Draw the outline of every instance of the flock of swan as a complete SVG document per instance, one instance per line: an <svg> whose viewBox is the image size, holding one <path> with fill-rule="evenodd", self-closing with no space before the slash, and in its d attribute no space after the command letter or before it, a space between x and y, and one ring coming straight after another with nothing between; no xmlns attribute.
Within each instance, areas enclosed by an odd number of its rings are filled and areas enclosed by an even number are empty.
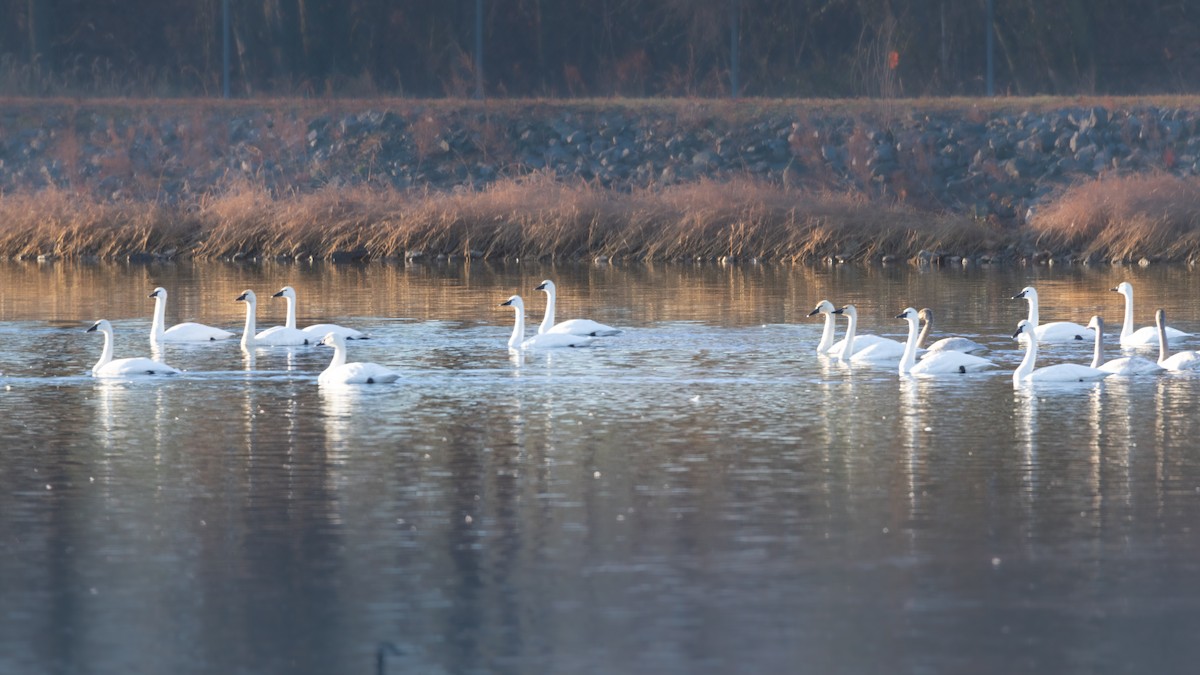
<svg viewBox="0 0 1200 675"><path fill-rule="evenodd" d="M339 325L322 323L299 329L296 324L297 296L292 286L286 286L271 297L284 299L288 303L285 324L258 331L256 324L257 297L253 290L246 290L235 299L246 304L246 317L241 339L242 347L320 345L333 347L334 354L330 364L318 377L318 385L391 383L400 377L399 373L373 362L347 362L347 340L366 339L366 335L357 330ZM525 339L524 305L520 296L512 296L500 306L512 306L516 311L514 331L508 342L509 349L518 350L585 346L596 338L621 333L619 329L587 319L574 319L555 324L556 286L551 280L545 280L534 289L548 294L545 315L536 335ZM121 377L178 375L181 371L160 361L142 357L113 359L114 332L110 321L100 319L85 332L99 332L105 337L101 356L90 372L96 377ZM233 338L235 333L201 323L185 322L167 328L165 324L167 291L160 286L147 296L156 299L150 335L151 344L211 342Z"/></svg>
<svg viewBox="0 0 1200 675"><path fill-rule="evenodd" d="M1019 322L1013 337L1025 344L1025 355L1013 374L1014 384L1045 381L1062 382L1097 380L1112 375L1132 375L1171 371L1200 370L1200 354L1191 349L1170 354L1170 344L1192 335L1167 326L1164 309L1157 309L1155 316L1155 325L1134 329L1133 289L1131 283L1123 282L1111 290L1124 296L1124 319L1119 341L1122 348L1157 347L1160 353L1157 361L1133 354L1104 362L1103 353L1104 320L1094 315L1087 325L1064 321L1040 324L1038 296L1034 287L1027 287L1012 297L1028 301L1028 317ZM900 375L929 375L970 373L997 367L994 362L977 354L988 349L973 340L960 337L944 338L922 349L933 322L932 310L907 308L895 316L908 322L908 335L905 343L878 336L857 333L857 312L853 304L838 308L823 299L808 316L824 315L824 328L816 352L850 363L896 364ZM1035 368L1039 343L1059 343L1094 340L1093 358L1089 365L1067 363ZM845 338L835 343L835 315L844 315L848 321Z"/></svg>

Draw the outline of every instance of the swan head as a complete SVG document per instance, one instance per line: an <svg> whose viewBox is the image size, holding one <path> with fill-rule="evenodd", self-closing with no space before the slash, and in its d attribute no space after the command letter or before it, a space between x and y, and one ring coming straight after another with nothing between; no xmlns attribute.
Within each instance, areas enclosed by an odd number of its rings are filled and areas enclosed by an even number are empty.
<svg viewBox="0 0 1200 675"><path fill-rule="evenodd" d="M1124 296L1129 297L1132 295L1132 285L1128 282L1122 282L1110 290L1119 293Z"/></svg>
<svg viewBox="0 0 1200 675"><path fill-rule="evenodd" d="M534 290L541 290L547 292L548 294L555 291L555 285L552 281L548 280L543 280Z"/></svg>
<svg viewBox="0 0 1200 675"><path fill-rule="evenodd" d="M933 310L929 308L922 308L918 313L918 320L927 323L932 323L934 318Z"/></svg>
<svg viewBox="0 0 1200 675"><path fill-rule="evenodd" d="M152 298L161 299L165 300L167 296L167 291L162 287L157 287L146 297Z"/></svg>
<svg viewBox="0 0 1200 675"><path fill-rule="evenodd" d="M827 300L823 300L807 315L810 317L820 314L830 314L837 313L833 304Z"/></svg>
<svg viewBox="0 0 1200 675"><path fill-rule="evenodd" d="M500 306L511 306L515 309L519 311L524 309L523 302L520 296L514 295L504 302L500 303L499 307Z"/></svg>
<svg viewBox="0 0 1200 675"><path fill-rule="evenodd" d="M1090 320L1086 327L1095 331L1099 334L1103 332L1105 323L1102 317L1095 315Z"/></svg>
<svg viewBox="0 0 1200 675"><path fill-rule="evenodd" d="M848 304L840 308L836 309L831 313L838 314L843 314L849 317L857 318L857 312L855 306L851 304Z"/></svg>
<svg viewBox="0 0 1200 675"><path fill-rule="evenodd" d="M1018 324L1017 329L1012 336L1015 340L1023 333L1033 333L1032 324L1027 320L1022 319Z"/></svg>
<svg viewBox="0 0 1200 675"><path fill-rule="evenodd" d="M898 319L911 320L918 320L919 316L918 311L910 307L905 309L894 317Z"/></svg>
<svg viewBox="0 0 1200 675"><path fill-rule="evenodd" d="M272 295L273 298L281 297L291 299L296 299L296 294L294 290L291 286L285 286L280 290Z"/></svg>
<svg viewBox="0 0 1200 675"><path fill-rule="evenodd" d="M1034 303L1037 299L1037 291L1031 286L1027 286L1010 299L1026 299Z"/></svg>
<svg viewBox="0 0 1200 675"><path fill-rule="evenodd" d="M256 304L256 298L255 293L251 290L246 290L235 299L235 301L240 302L245 302L251 305Z"/></svg>
<svg viewBox="0 0 1200 675"><path fill-rule="evenodd" d="M100 332L111 335L113 331L112 327L109 321L101 319L97 321L84 332L88 333L93 332Z"/></svg>
<svg viewBox="0 0 1200 675"><path fill-rule="evenodd" d="M1166 325L1165 313L1164 309L1160 308L1155 311L1155 318L1156 326L1161 327Z"/></svg>
<svg viewBox="0 0 1200 675"><path fill-rule="evenodd" d="M346 345L345 338L341 335L335 332L328 332L320 341L317 345L329 347L340 347L345 348Z"/></svg>

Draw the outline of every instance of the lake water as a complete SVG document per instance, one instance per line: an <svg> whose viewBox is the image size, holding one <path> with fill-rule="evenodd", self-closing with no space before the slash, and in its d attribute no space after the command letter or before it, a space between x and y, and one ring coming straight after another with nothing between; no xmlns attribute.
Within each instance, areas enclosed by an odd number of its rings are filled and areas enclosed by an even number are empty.
<svg viewBox="0 0 1200 675"><path fill-rule="evenodd" d="M901 267L432 265L0 265L0 673L373 673L382 643L399 649L384 665L392 673L1191 673L1200 649L1200 375L1171 375L1014 390L1010 372L1022 356L1011 335L1027 306L1007 298L1030 283L1040 290L1043 320L1107 317L1113 358L1122 308L1115 283L1134 281L1141 326L1163 305L1173 326L1200 333L1200 274L1186 268L1017 268L926 271ZM243 288L259 293L259 328L282 323L283 303L268 296L286 283L299 292L301 324L329 320L366 330L373 339L350 344L350 360L377 361L403 373L399 383L328 392L315 385L330 350L316 347L241 349L236 342L167 347L159 356L187 373L164 381L100 382L87 375L103 340L83 330L99 317L116 325L116 356L148 355L152 288L169 288L168 323L194 319L241 332ZM901 380L891 368L845 367L814 354L822 323L805 315L821 298L858 305L862 331L902 337L904 324L891 317L907 305L936 309L939 333L978 336L1002 368L989 374ZM560 320L582 315L626 329L592 348L511 356L505 347L514 313L497 303L520 291L533 324L540 318L545 296L532 290L543 277L557 280ZM1042 363L1090 360L1090 344L1043 349Z"/></svg>

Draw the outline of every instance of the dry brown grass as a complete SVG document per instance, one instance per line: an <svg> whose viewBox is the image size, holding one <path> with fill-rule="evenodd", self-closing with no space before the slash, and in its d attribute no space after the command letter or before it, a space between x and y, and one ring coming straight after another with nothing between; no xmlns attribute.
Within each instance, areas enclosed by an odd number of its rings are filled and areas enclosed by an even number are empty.
<svg viewBox="0 0 1200 675"><path fill-rule="evenodd" d="M1163 174L1103 178L1073 187L1035 216L1030 223L1040 248L1075 251L1088 256L1129 261L1144 257L1180 260L1195 256L1200 250L1200 180L1192 178L1185 179Z"/></svg>

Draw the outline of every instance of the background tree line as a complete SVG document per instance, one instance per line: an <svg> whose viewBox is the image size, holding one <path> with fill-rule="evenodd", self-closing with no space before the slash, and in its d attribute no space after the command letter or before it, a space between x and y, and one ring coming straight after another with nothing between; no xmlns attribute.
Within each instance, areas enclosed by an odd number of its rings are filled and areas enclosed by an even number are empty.
<svg viewBox="0 0 1200 675"><path fill-rule="evenodd" d="M729 96L732 26L737 26L740 88L742 95L781 97L904 96L983 94L987 0L484 0L484 85L487 96ZM334 95L469 96L474 90L475 0L230 0L232 95ZM0 0L7 21L0 25L0 95L220 95L222 62L222 0ZM1187 0L995 0L995 80L997 93L1018 95L1177 93L1193 91L1200 71L1200 1Z"/></svg>

